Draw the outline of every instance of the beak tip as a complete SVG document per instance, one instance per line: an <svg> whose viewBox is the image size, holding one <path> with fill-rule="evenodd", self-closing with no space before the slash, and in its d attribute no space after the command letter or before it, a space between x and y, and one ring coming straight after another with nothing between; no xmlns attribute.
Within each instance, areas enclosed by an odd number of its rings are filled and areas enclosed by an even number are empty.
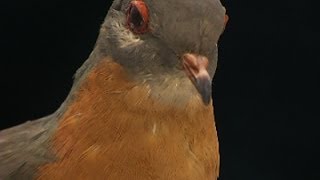
<svg viewBox="0 0 320 180"><path fill-rule="evenodd" d="M203 96L202 99L203 102L206 106L210 104L211 100L211 96L209 96L205 98Z"/></svg>
<svg viewBox="0 0 320 180"><path fill-rule="evenodd" d="M209 105L211 101L211 82L209 78L197 78L196 81L196 86L201 97L203 102L205 105Z"/></svg>

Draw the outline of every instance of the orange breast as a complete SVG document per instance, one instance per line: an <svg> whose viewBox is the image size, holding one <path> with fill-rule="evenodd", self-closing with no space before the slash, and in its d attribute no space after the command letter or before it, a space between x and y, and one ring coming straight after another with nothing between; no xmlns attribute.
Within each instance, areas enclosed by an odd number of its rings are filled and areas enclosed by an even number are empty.
<svg viewBox="0 0 320 180"><path fill-rule="evenodd" d="M190 101L184 109L178 109L171 105L165 105L157 102L148 96L149 89L143 85L136 84L128 79L121 66L108 60L104 60L89 72L76 94L74 99L61 118L59 126L52 140L52 151L57 155L57 161L45 165L39 168L38 179L100 179L117 180L172 179L176 180L216 179L219 165L218 143L213 116L213 107L201 106Z"/></svg>

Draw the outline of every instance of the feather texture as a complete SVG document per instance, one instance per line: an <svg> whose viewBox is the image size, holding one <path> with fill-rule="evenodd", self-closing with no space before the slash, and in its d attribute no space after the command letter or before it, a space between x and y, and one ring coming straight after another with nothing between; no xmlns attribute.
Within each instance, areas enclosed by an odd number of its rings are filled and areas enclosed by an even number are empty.
<svg viewBox="0 0 320 180"><path fill-rule="evenodd" d="M40 167L38 179L102 179L138 179L215 179L218 175L219 160L217 136L213 119L213 107L201 105L201 100L191 98L189 103L184 107L178 108L173 105L164 105L152 99L148 92L148 87L129 82L121 66L111 61L104 60L91 71L76 95L75 101L69 107L63 116L56 132L53 137L52 149L57 156L58 160Z"/></svg>

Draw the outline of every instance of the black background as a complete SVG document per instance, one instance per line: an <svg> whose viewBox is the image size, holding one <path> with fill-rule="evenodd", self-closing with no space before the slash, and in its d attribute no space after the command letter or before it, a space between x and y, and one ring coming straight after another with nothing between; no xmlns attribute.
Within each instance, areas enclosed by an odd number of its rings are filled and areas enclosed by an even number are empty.
<svg viewBox="0 0 320 180"><path fill-rule="evenodd" d="M259 1L255 0L233 1L226 0L222 2L227 8L230 19L225 32L220 40L220 55L218 70L215 77L213 90L216 118L219 133L221 157L221 180L289 180L293 179L310 180L320 180L319 142L320 138L319 132L320 124L319 108L320 58L316 56L319 50L317 34L319 33L316 6L307 1L290 0L284 1ZM1 129L13 126L28 120L35 119L54 112L63 101L72 85L72 76L85 60L93 48L100 26L111 2L104 0L70 0L66 1L60 0L13 0L0 2L0 115Z"/></svg>

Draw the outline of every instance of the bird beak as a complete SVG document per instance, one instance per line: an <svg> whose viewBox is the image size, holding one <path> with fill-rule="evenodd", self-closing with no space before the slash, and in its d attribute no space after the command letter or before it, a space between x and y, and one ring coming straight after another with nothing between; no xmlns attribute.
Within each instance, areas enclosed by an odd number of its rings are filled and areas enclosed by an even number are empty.
<svg viewBox="0 0 320 180"><path fill-rule="evenodd" d="M195 54L187 53L182 56L183 66L186 73L195 86L201 97L204 104L207 105L210 103L211 97L211 79L209 74L207 70L209 63L207 57Z"/></svg>

